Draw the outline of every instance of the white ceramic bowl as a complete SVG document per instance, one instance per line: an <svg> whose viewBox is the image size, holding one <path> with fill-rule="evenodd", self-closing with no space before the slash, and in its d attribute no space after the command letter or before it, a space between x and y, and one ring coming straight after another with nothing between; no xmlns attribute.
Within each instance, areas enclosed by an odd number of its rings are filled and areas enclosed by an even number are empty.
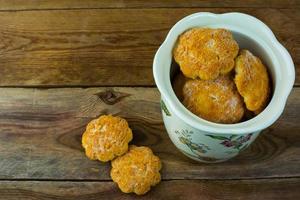
<svg viewBox="0 0 300 200"><path fill-rule="evenodd" d="M292 89L295 78L294 64L287 50L279 43L270 29L262 22L256 18L242 13L234 13L216 14L204 12L200 12L191 15L184 18L174 25L155 55L153 66L154 78L157 86L161 94L161 101L164 124L172 141L179 150L189 157L195 160L205 162L221 162L229 159L235 156L242 150L248 147L255 139L262 130L268 127L276 121L283 112L288 96ZM230 30L241 49L248 49L261 59L267 66L273 81L273 95L271 101L262 113L247 121L234 124L220 124L211 122L198 117L185 108L177 98L171 86L171 79L172 49L179 35L191 27L200 27L223 28Z"/></svg>

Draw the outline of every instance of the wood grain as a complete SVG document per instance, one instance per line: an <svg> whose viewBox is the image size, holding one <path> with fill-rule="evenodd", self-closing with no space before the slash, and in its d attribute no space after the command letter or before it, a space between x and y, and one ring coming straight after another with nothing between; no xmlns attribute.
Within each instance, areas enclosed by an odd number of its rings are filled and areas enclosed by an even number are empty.
<svg viewBox="0 0 300 200"><path fill-rule="evenodd" d="M21 10L44 9L65 9L100 8L163 8L170 7L168 8L189 7L199 7L203 8L207 7L211 8L220 7L251 7L278 8L299 7L300 5L299 1L295 0L269 0L265 1L257 0L243 0L242 2L237 0L203 0L199 1L189 0L181 1L183 0L166 0L168 1L154 0L150 1L144 0L113 0L115 1L107 0L87 0L83 1L73 0L27 0L25 5L22 0L0 0L0 10Z"/></svg>
<svg viewBox="0 0 300 200"><path fill-rule="evenodd" d="M296 66L297 75L296 86L300 83L300 34L300 13L298 8L282 9L256 8L213 8L209 9L181 8L171 9L101 9L34 11L0 12L0 72L1 76L0 86L42 87L85 86L154 86L154 81L152 75L152 63L155 52L164 39L169 29L181 18L192 13L203 11L207 11L219 13L228 12L244 12L258 17L271 27L278 39L285 45L292 55Z"/></svg>
<svg viewBox="0 0 300 200"><path fill-rule="evenodd" d="M205 181L185 180L163 181L144 196L139 196L132 194L127 194L121 193L115 184L111 182L70 182L32 181L28 182L20 181L16 182L12 181L0 181L0 199L7 200L18 200L21 198L25 200L41 199L42 200L54 199L58 200L60 199L69 200L76 199L80 200L103 199L120 199L124 200L131 199L155 199L172 200L176 199L180 200L184 199L195 200L201 199L202 200L220 199L227 200L237 199L250 200L283 200L294 200L300 198L299 188L300 184L300 178L294 178L292 179L276 179L270 180L266 179L258 180L245 180L239 181L235 180L221 181Z"/></svg>
<svg viewBox="0 0 300 200"><path fill-rule="evenodd" d="M20 179L83 180L110 180L109 174L110 164L91 161L85 157L81 144L81 136L87 123L92 119L102 114L110 113L124 117L128 120L134 134L133 144L150 146L155 153L160 157L163 163L162 175L164 180L179 179L234 179L257 178L300 177L300 126L299 122L300 98L300 88L295 88L289 98L286 109L282 117L271 127L262 134L252 146L236 158L224 163L213 165L202 164L191 160L181 154L173 145L167 135L162 122L159 104L159 92L154 88L115 88L74 88L44 89L0 88L0 179Z"/></svg>

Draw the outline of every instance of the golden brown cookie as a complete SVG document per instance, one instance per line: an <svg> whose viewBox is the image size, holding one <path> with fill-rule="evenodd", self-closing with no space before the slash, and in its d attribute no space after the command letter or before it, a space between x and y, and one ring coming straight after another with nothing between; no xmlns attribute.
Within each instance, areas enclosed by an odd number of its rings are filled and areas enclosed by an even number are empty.
<svg viewBox="0 0 300 200"><path fill-rule="evenodd" d="M82 137L82 146L84 147L85 151L87 157L93 160L99 160L105 162L113 159L117 156L119 156L127 152L128 148L128 144L132 139L132 132L128 125L127 121L124 119L119 117L115 117L110 115L103 115L97 119L93 120L88 124L84 133Z"/></svg>
<svg viewBox="0 0 300 200"><path fill-rule="evenodd" d="M127 153L122 156L117 158L112 161L111 177L113 181L117 183L122 192L128 193L133 192L139 195L144 194L149 191L151 187L159 183L161 179L160 173L159 172L161 168L161 163L159 157L155 156L150 148L146 147L139 147L132 145Z"/></svg>
<svg viewBox="0 0 300 200"><path fill-rule="evenodd" d="M235 65L235 69L236 73L234 81L236 85L239 92L244 99L247 109L253 111L257 114L261 112L265 107L267 103L270 92L270 83L267 70L259 58L253 55L250 51L246 50L242 50L239 55L236 59Z"/></svg>
<svg viewBox="0 0 300 200"><path fill-rule="evenodd" d="M226 124L239 122L243 116L244 112L244 107L242 98L237 91L233 81L227 76L221 76L214 80L188 80L185 84L183 90L183 96L184 98L183 103L186 107L188 109L195 114L200 117L207 120L218 123L226 123Z"/></svg>
<svg viewBox="0 0 300 200"><path fill-rule="evenodd" d="M234 65L234 59L238 53L239 47L237 43L234 39L230 31L223 29L199 28L194 28L187 31L180 35L176 45L173 50L173 54L175 61L179 64L180 68L184 75L188 77L193 79L198 77L204 80L208 80L217 78L221 74L225 74L229 72L233 69Z"/></svg>

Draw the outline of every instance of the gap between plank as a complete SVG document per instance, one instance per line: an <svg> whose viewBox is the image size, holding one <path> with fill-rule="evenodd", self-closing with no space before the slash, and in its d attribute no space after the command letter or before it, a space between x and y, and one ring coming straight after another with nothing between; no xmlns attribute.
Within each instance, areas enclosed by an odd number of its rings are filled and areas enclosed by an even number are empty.
<svg viewBox="0 0 300 200"><path fill-rule="evenodd" d="M91 8L87 7L83 8L50 8L30 9L13 9L1 10L0 8L0 12L13 12L42 11L59 11L78 10L103 10L107 9L108 10L117 9L122 10L120 9L127 10L132 10L143 9L147 10L156 9L276 9L280 10L287 9L300 9L300 6L286 7L269 7L265 6L261 7L257 6L258 7L222 7L218 6L214 7L200 7L194 6L196 7L113 7Z"/></svg>
<svg viewBox="0 0 300 200"><path fill-rule="evenodd" d="M21 88L28 89L26 88L35 89L54 89L59 88L57 89L72 88L102 88L107 88L111 87L111 88L115 87L130 88L156 88L156 85L15 85L11 86L0 86L0 90L2 88L6 89L7 88Z"/></svg>
<svg viewBox="0 0 300 200"><path fill-rule="evenodd" d="M273 177L267 178L269 177L263 177L265 178L260 177L254 178L256 177L250 178L242 178L240 179L236 178L216 179L206 179L208 178L200 179L177 179L179 178L171 179L164 179L160 180L163 182L174 181L243 181L262 180L271 180L278 179L276 180L287 179L299 179L300 177L300 176L295 176L293 177ZM81 179L0 179L0 183L1 181L14 182L29 182L33 181L40 182L114 182L111 180L103 180Z"/></svg>
<svg viewBox="0 0 300 200"><path fill-rule="evenodd" d="M157 88L156 85L68 85L70 86L62 85L16 85L12 86L0 86L0 89L13 88L11 89L15 88L22 89L22 88L27 89L59 89L76 88L84 88L82 89L91 88L112 88L116 87L123 88ZM300 86L300 85L297 84L292 87L294 88L299 88Z"/></svg>

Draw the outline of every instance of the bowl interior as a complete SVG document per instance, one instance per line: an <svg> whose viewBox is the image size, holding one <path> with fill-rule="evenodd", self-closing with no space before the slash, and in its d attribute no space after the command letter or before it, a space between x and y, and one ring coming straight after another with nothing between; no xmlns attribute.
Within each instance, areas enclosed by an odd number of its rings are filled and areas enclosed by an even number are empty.
<svg viewBox="0 0 300 200"><path fill-rule="evenodd" d="M234 31L231 31L235 40L236 40L239 45L240 50L242 49L246 49L253 53L256 56L260 58L263 63L267 68L269 75L270 79L272 80L271 85L272 90L270 100L272 97L272 95L276 86L276 82L275 67L271 57L270 56L263 47L262 45L255 40L248 36L242 33ZM178 64L172 59L170 70L170 80L171 84L174 78L180 71ZM240 121L243 122L244 120Z"/></svg>

